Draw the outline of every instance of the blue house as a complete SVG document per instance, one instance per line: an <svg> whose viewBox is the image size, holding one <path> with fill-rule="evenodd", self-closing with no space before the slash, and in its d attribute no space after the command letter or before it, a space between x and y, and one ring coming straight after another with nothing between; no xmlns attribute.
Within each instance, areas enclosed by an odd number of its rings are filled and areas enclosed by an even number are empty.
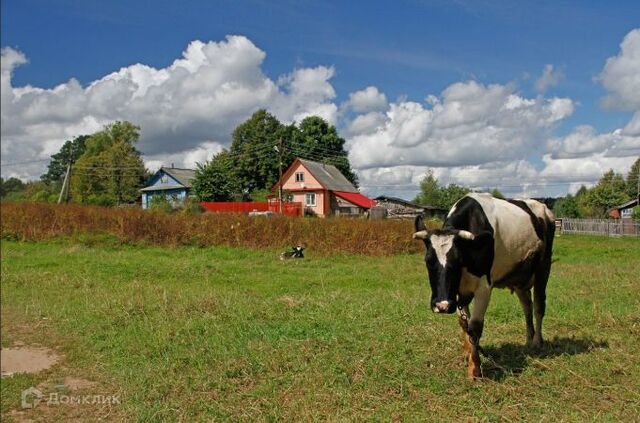
<svg viewBox="0 0 640 423"><path fill-rule="evenodd" d="M147 209L151 206L153 199L161 196L166 198L176 204L182 203L187 197L191 195L192 182L195 177L196 170L175 168L173 167L161 167L153 176L146 187L141 190L142 194L142 208Z"/></svg>

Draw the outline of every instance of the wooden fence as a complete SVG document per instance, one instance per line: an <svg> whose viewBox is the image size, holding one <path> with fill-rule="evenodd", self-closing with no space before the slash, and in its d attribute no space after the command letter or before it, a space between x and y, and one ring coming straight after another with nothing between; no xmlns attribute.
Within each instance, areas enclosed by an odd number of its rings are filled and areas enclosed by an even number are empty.
<svg viewBox="0 0 640 423"><path fill-rule="evenodd" d="M257 202L202 202L201 204L208 212L229 213L246 213L256 211L261 212L270 211L274 213L280 213L280 206L278 201L270 199L269 201ZM289 216L302 216L302 203L296 202L286 202L282 204L282 214Z"/></svg>
<svg viewBox="0 0 640 423"><path fill-rule="evenodd" d="M640 236L640 221L629 219L572 219L565 218L557 220L561 229L560 233L565 234L585 234L607 236Z"/></svg>

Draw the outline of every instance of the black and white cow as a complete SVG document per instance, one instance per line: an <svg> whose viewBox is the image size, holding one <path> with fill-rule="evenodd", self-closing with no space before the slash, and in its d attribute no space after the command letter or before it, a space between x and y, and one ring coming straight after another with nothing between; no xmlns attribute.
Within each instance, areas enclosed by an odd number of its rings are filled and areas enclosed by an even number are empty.
<svg viewBox="0 0 640 423"><path fill-rule="evenodd" d="M454 205L448 214L442 229L427 231L421 216L416 219L414 238L424 240L426 251L425 259L432 292L430 305L434 313L453 313L458 310L460 324L464 332L464 346L469 365L467 374L472 378L482 377L478 346L483 329L484 318L493 288L508 288L517 293L525 314L527 343L536 347L542 344L542 321L545 311L546 287L550 271L553 238L555 229L553 214L545 205L532 199L514 200L495 199L491 194L472 193L465 196ZM468 306L475 299L471 314ZM535 329L533 322L534 309L536 320ZM532 304L531 288L535 297Z"/></svg>

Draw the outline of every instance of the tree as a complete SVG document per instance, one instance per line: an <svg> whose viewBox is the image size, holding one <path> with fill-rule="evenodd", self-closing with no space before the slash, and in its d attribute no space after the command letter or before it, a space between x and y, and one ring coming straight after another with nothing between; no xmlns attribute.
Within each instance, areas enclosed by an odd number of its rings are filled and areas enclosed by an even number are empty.
<svg viewBox="0 0 640 423"><path fill-rule="evenodd" d="M420 184L420 193L414 200L415 203L449 209L461 198L469 192L469 189L463 187L455 184L450 184L445 187L440 187L437 179L434 175L432 170L429 170L423 179Z"/></svg>
<svg viewBox="0 0 640 423"><path fill-rule="evenodd" d="M504 195L501 192L501 191L496 188L495 188L489 193L491 193L493 197L500 199L505 199Z"/></svg>
<svg viewBox="0 0 640 423"><path fill-rule="evenodd" d="M12 193L16 193L24 191L25 187L25 183L21 180L15 177L11 177L6 180L0 177L0 197L4 198L8 195Z"/></svg>
<svg viewBox="0 0 640 423"><path fill-rule="evenodd" d="M146 173L140 152L133 145L138 141L140 128L126 121L119 121L108 125L103 130L92 135L85 141L85 151L76 162L75 169L72 173L71 189L74 200L79 202L105 205L109 205L133 202L138 196L145 179Z"/></svg>
<svg viewBox="0 0 640 423"><path fill-rule="evenodd" d="M611 208L629 200L629 196L626 192L626 183L622 175L616 173L611 169L603 175L597 184L589 190L585 201L590 210L591 217L606 217L606 212Z"/></svg>
<svg viewBox="0 0 640 423"><path fill-rule="evenodd" d="M285 134L286 128L272 115L262 108L254 113L248 120L241 124L233 131L230 152L233 162L234 172L240 185L250 193L258 189L270 188L276 183L279 177L279 156L275 148L279 143L279 138Z"/></svg>
<svg viewBox="0 0 640 423"><path fill-rule="evenodd" d="M464 187L454 184L450 184L446 187L441 189L440 196L440 200L439 207L446 209L450 209L453 205L465 195L471 191Z"/></svg>
<svg viewBox="0 0 640 423"><path fill-rule="evenodd" d="M297 136L293 141L291 148L301 157L307 157L315 161L321 161L327 164L334 165L354 186L358 187L358 178L351 168L344 146L346 141L338 135L336 128L319 116L310 116L303 119L298 126L298 131Z"/></svg>
<svg viewBox="0 0 640 423"><path fill-rule="evenodd" d="M568 193L564 198L561 198L557 200L554 206L554 212L557 217L572 218L577 218L581 217L580 211L578 205L577 198Z"/></svg>
<svg viewBox="0 0 640 423"><path fill-rule="evenodd" d="M196 196L199 201L228 201L233 200L240 190L238 181L233 170L233 164L229 151L223 150L203 165L198 163L195 178L192 184Z"/></svg>
<svg viewBox="0 0 640 423"><path fill-rule="evenodd" d="M59 182L63 181L68 165L76 162L81 157L85 150L85 144L89 136L85 135L81 135L70 141L65 142L58 153L52 155L49 163L47 172L41 176L41 180L46 183Z"/></svg>
<svg viewBox="0 0 640 423"><path fill-rule="evenodd" d="M415 197L414 202L419 204L433 206L437 206L440 202L440 190L438 185L438 181L435 177L432 170L430 168L420 183L420 193Z"/></svg>
<svg viewBox="0 0 640 423"><path fill-rule="evenodd" d="M640 158L638 158L631 167L626 180L626 192L630 198L637 198L640 194L640 187L639 183L640 173Z"/></svg>

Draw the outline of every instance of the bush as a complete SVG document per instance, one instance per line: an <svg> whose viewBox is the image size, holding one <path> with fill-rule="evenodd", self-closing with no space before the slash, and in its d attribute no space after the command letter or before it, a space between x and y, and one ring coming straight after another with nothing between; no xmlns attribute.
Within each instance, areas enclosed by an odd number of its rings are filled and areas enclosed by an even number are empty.
<svg viewBox="0 0 640 423"><path fill-rule="evenodd" d="M147 211L137 208L110 208L72 204L57 204L4 202L0 210L2 238L39 241L60 237L77 237L84 234L115 236L121 243L140 243L173 246L183 245L244 247L253 248L288 248L292 245L303 244L315 255L324 255L340 253L351 253L377 256L423 251L423 244L412 239L413 222L392 220L338 219L308 219L278 216L268 219L253 218L242 214L208 213L196 214L176 213L172 214ZM436 227L436 221L428 221L428 227Z"/></svg>

